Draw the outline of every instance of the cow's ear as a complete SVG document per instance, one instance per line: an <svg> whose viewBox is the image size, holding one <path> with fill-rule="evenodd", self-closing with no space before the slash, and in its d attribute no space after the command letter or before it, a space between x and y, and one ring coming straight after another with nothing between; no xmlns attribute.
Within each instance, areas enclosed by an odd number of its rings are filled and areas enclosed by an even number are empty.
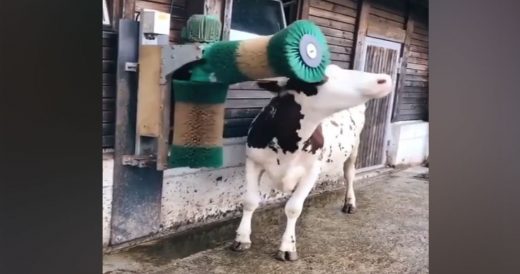
<svg viewBox="0 0 520 274"><path fill-rule="evenodd" d="M278 81L266 80L259 80L255 83L261 88L275 93L278 93L282 91L282 87L280 86Z"/></svg>

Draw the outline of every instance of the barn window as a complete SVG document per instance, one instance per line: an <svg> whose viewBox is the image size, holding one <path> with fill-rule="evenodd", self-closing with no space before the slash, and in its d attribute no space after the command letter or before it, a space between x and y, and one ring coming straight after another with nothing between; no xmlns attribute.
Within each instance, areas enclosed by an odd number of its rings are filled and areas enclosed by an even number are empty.
<svg viewBox="0 0 520 274"><path fill-rule="evenodd" d="M230 40L239 40L251 38L260 35L271 35L286 27L286 23L285 12L282 1L276 0L234 0L233 2L230 32Z"/></svg>
<svg viewBox="0 0 520 274"><path fill-rule="evenodd" d="M297 20L298 18L298 0L283 0L283 7L286 20L286 24L288 25Z"/></svg>

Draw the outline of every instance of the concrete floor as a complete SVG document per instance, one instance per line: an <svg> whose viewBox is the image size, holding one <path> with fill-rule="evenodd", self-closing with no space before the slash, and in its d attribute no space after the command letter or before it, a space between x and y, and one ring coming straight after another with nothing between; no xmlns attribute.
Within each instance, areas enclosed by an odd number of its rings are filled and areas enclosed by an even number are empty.
<svg viewBox="0 0 520 274"><path fill-rule="evenodd" d="M285 273L428 273L428 176L423 176L429 169L421 167L414 167L366 180L356 190L358 209L356 213L347 215L340 211L343 199L343 191L334 192L320 195L308 199L297 227L297 244L299 260L295 262L277 262L273 257L279 245L285 222L283 208L276 208L259 211L253 219L252 249L243 253L237 253L229 250L229 246L232 241L238 220L232 221L196 235L188 235L174 241L164 240L115 254L105 255L103 273ZM195 245L200 249L208 249L183 258L178 258L188 255Z"/></svg>

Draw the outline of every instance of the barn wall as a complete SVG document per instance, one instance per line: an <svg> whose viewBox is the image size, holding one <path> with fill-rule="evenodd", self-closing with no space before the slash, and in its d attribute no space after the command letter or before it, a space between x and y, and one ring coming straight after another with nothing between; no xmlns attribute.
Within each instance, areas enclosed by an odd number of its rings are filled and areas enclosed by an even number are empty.
<svg viewBox="0 0 520 274"><path fill-rule="evenodd" d="M351 0L309 0L308 9L303 11L302 17L309 19L317 24L321 28L327 39L331 53L331 59L333 63L345 68L350 68L351 64L354 42L355 25L358 11L358 2Z"/></svg>
<svg viewBox="0 0 520 274"><path fill-rule="evenodd" d="M352 0L302 0L302 8L300 17L312 20L321 27L327 38L330 47L332 62L346 68L352 68L355 35L359 2ZM415 27L409 53L409 62L406 68L406 79L405 84L397 93L398 98L393 117L393 121L414 120L418 119L427 120L427 104L428 96L427 77L428 47L427 26L423 14L418 14L416 18L421 18L424 22L419 22ZM252 82L231 85L226 106L226 117L224 133L225 138L246 136L248 128L254 117L272 98L272 94L260 89ZM185 25L187 19L192 11L189 6L191 2L187 0L135 0L135 11L139 13L144 7L172 13L170 40L174 43L179 43L181 30ZM407 16L406 1L394 1L370 0L369 24L383 24L405 29ZM104 147L113 147L113 92L104 87L103 96L103 139ZM103 66L103 84L109 86L114 77L109 72L112 62L104 59ZM105 53L109 54L109 49L104 48L104 58Z"/></svg>
<svg viewBox="0 0 520 274"><path fill-rule="evenodd" d="M400 29L405 29L406 25L406 16L407 10L406 1L392 1L374 0L370 1L369 23L376 24L384 24L384 25L396 27Z"/></svg>
<svg viewBox="0 0 520 274"><path fill-rule="evenodd" d="M395 107L394 121L423 120L428 122L428 95L429 91L428 84L428 62L429 58L428 53L428 38L427 11L412 10L413 28L410 39L409 51L407 57L406 71L404 73L404 85L398 92L398 103Z"/></svg>

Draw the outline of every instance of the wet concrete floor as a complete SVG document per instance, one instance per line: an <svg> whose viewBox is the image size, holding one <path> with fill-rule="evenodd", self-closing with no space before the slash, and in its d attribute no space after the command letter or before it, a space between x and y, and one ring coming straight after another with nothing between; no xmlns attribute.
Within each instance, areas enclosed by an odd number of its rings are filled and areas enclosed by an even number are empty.
<svg viewBox="0 0 520 274"><path fill-rule="evenodd" d="M299 260L295 262L279 262L273 257L279 246L285 223L285 217L282 207L260 210L255 213L253 219L252 248L246 252L238 253L229 250L239 219L233 220L208 228L193 231L171 238L136 247L129 250L104 256L103 273L258 273L428 273L428 193L427 168L414 167L369 179L361 184L356 190L358 209L355 214L345 214L340 212L345 192L340 191L323 194L308 199L297 226L297 244ZM204 251L191 254L199 249Z"/></svg>

